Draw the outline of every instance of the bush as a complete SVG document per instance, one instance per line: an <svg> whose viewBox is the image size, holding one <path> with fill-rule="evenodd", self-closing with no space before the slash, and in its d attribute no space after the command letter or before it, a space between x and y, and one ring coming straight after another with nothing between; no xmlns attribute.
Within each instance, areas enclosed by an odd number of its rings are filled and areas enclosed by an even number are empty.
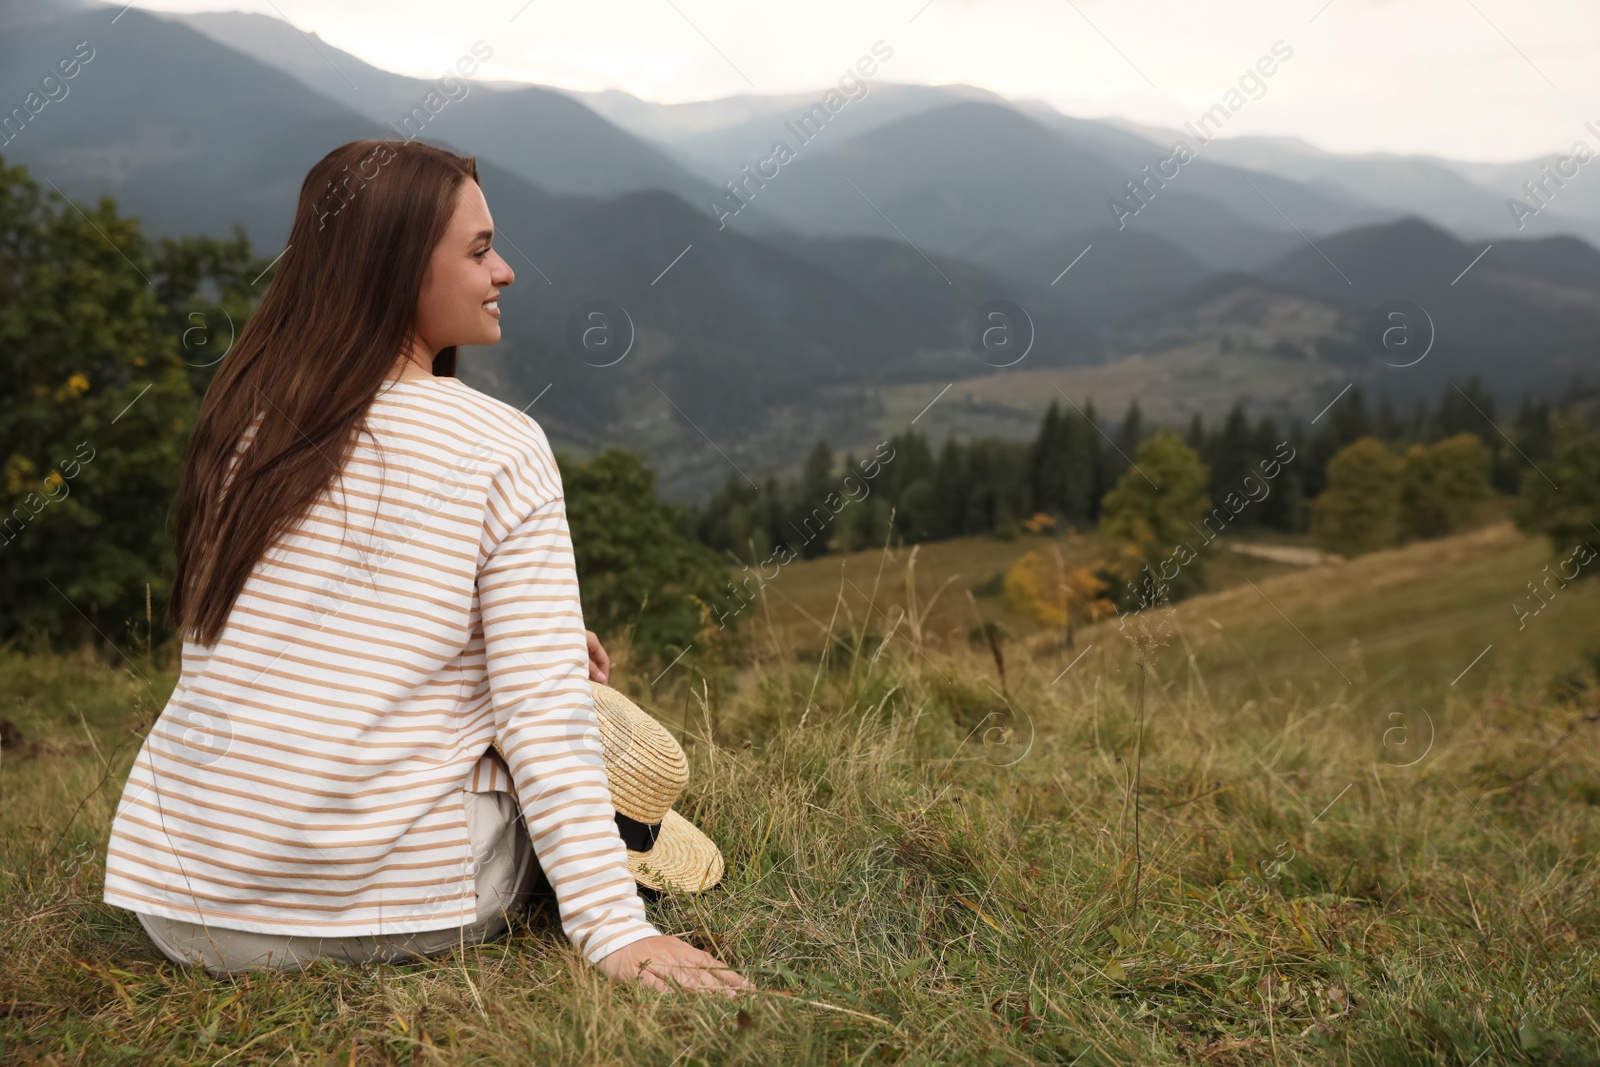
<svg viewBox="0 0 1600 1067"><path fill-rule="evenodd" d="M1195 451L1170 429L1161 429L1141 444L1131 467L1104 498L1099 530L1115 554L1109 565L1114 575L1131 586L1139 574L1156 572L1195 536L1196 526L1211 506L1207 491L1210 473ZM1172 577L1161 575L1173 600L1203 588L1202 560L1191 548Z"/></svg>
<svg viewBox="0 0 1600 1067"><path fill-rule="evenodd" d="M1403 533L1413 538L1443 537L1469 526L1479 503L1491 496L1490 473L1490 455L1481 438L1474 434L1462 433L1428 445L1414 444L1407 450L1401 475L1400 496Z"/></svg>
<svg viewBox="0 0 1600 1067"><path fill-rule="evenodd" d="M648 658L689 647L702 625L704 609L728 582L727 569L712 550L688 540L685 515L655 495L653 474L636 454L613 448L587 462L575 464L558 454L586 624L604 637L633 627L631 647Z"/></svg>
<svg viewBox="0 0 1600 1067"><path fill-rule="evenodd" d="M167 513L180 476L182 448L216 357L201 353L225 350L224 317L198 296L200 289L220 289L234 328L243 328L251 304L236 280L256 275L245 238L164 240L152 247L135 219L119 216L111 197L81 211L56 192L44 193L23 168L0 164L0 422L0 641L17 640L29 648L171 640L163 615L174 565Z"/></svg>
<svg viewBox="0 0 1600 1067"><path fill-rule="evenodd" d="M1327 488L1313 502L1311 532L1322 548L1348 557L1394 545L1401 538L1402 522L1400 479L1403 463L1380 440L1369 436L1360 438L1336 453L1327 463Z"/></svg>

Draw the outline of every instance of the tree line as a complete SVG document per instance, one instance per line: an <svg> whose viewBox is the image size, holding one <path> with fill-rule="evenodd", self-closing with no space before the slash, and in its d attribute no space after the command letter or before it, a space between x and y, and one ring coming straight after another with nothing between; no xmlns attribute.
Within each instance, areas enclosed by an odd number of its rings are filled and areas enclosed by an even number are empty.
<svg viewBox="0 0 1600 1067"><path fill-rule="evenodd" d="M693 529L701 543L752 564L782 548L802 559L884 543L893 511L893 538L908 544L984 533L1012 538L1034 514L1043 513L1067 525L1087 529L1100 525L1107 496L1133 466L1138 449L1152 434L1135 399L1118 424L1103 425L1091 400L1079 406L1052 401L1032 442L948 440L936 448L923 434L908 430L888 439L892 458L836 456L824 440L815 444L798 476L784 483L770 477L758 490L737 475L694 512ZM1372 409L1359 386L1352 386L1311 427L1293 419L1286 427L1268 415L1252 421L1240 403L1212 426L1195 414L1181 438L1206 470L1205 489L1214 502L1237 490L1259 463L1284 447L1296 455L1258 506L1240 510L1235 527L1303 534L1314 524L1311 502L1328 488L1330 462L1339 451L1367 437L1398 453L1468 434L1483 447L1488 485L1502 493L1517 493L1523 468L1552 452L1552 404L1525 398L1502 436L1494 398L1475 377L1461 387L1449 386L1435 406L1420 403L1403 415L1384 398ZM829 519L825 537L815 531L823 518ZM831 494L842 507L826 506ZM1400 464L1386 474L1397 480Z"/></svg>

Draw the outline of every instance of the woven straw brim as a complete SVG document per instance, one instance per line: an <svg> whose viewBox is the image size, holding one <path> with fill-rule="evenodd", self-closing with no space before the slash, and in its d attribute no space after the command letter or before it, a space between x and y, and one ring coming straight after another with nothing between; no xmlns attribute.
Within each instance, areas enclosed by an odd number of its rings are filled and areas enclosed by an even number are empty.
<svg viewBox="0 0 1600 1067"><path fill-rule="evenodd" d="M693 893L708 889L720 882L724 869L723 858L717 846L691 822L670 809L663 818L659 835L649 853L629 850L627 866L639 884L660 891Z"/></svg>
<svg viewBox="0 0 1600 1067"><path fill-rule="evenodd" d="M643 822L654 822L662 811L670 808L689 781L689 765L682 748L666 727L618 691L597 683L592 686L594 705L614 804L623 814Z"/></svg>

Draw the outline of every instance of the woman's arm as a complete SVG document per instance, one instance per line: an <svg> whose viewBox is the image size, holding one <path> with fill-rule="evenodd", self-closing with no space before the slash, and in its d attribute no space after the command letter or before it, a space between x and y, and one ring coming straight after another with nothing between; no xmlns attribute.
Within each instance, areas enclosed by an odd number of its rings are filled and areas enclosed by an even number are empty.
<svg viewBox="0 0 1600 1067"><path fill-rule="evenodd" d="M490 535L501 514L522 515L488 551L477 584L496 727L496 741L507 760L539 862L556 893L563 930L590 962L614 979L638 981L662 991L672 982L688 989L718 989L732 993L752 984L706 952L656 930L647 920L626 858L606 780L589 679L604 682L611 664L596 635L584 629L573 555L557 471L546 447L529 459L541 477L520 479L522 485L540 485L555 493L541 504L530 503L514 477L491 494Z"/></svg>
<svg viewBox="0 0 1600 1067"><path fill-rule="evenodd" d="M507 761L538 861L556 894L563 931L592 964L629 943L660 934L648 921L629 870L609 793L588 676L588 653L564 503L559 494L526 512L489 552L478 576L478 592L498 744Z"/></svg>

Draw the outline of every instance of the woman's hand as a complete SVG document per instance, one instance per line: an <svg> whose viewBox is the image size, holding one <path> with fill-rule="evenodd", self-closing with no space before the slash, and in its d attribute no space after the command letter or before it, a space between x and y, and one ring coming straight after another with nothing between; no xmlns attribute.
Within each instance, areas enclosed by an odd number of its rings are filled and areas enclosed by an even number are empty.
<svg viewBox="0 0 1600 1067"><path fill-rule="evenodd" d="M589 680L603 684L607 683L610 664L609 657L595 632L585 630L589 660Z"/></svg>
<svg viewBox="0 0 1600 1067"><path fill-rule="evenodd" d="M611 979L639 981L655 991L671 992L671 982L689 991L716 991L735 997L739 990L756 988L751 982L709 954L673 936L657 935L636 941L601 958L596 966Z"/></svg>

